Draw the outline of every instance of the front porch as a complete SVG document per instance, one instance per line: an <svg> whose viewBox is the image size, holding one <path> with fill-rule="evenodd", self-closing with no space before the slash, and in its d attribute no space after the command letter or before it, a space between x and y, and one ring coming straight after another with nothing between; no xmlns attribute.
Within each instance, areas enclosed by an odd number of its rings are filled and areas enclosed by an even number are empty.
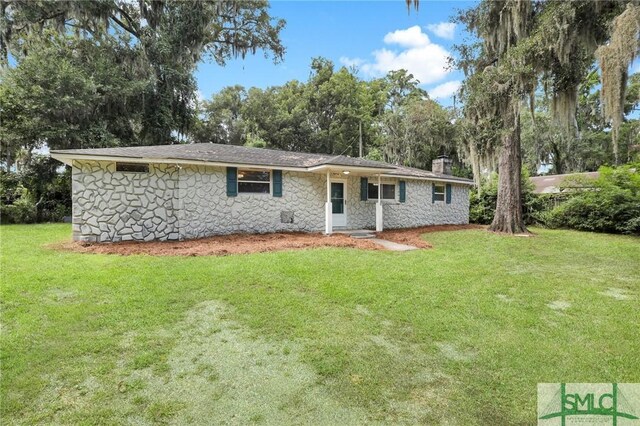
<svg viewBox="0 0 640 426"><path fill-rule="evenodd" d="M371 205L375 204L372 214L374 220L372 228L377 232L383 231L384 227L383 190L383 182L381 173L368 173L358 170L337 170L333 168L327 170L325 174L326 184L325 219L325 234L340 233L351 234L355 232L370 232L372 229L361 229L363 222L354 220L356 210L365 215L371 210ZM370 184L377 187L375 201L369 200L367 196ZM354 192L352 183L350 192L349 185L355 179L360 180L360 194ZM366 202L365 208L354 208L355 203Z"/></svg>

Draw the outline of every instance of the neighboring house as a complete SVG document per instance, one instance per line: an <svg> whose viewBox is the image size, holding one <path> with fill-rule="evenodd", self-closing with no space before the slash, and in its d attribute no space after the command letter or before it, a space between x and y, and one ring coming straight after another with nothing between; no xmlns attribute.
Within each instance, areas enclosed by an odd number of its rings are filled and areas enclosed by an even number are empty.
<svg viewBox="0 0 640 426"><path fill-rule="evenodd" d="M352 157L293 152L219 144L187 144L139 147L65 150L52 151L51 156L73 167L73 238L80 241L177 240L240 232L263 233L279 231L323 231L328 234L338 229L374 229L412 227L427 225L468 223L469 205L468 191L473 181L449 175L451 163L446 157L434 160L433 172Z"/></svg>
<svg viewBox="0 0 640 426"><path fill-rule="evenodd" d="M556 194L568 190L583 189L584 185L573 186L569 185L571 180L579 180L598 179L599 173L597 172L587 172L583 173L564 174L556 175L550 175L531 177L530 179L535 187L533 192L537 194ZM565 182L569 177L569 181Z"/></svg>

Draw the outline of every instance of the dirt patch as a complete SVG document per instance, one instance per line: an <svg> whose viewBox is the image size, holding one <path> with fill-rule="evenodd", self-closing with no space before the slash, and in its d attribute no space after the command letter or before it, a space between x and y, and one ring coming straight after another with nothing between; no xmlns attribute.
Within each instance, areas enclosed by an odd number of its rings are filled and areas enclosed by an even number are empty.
<svg viewBox="0 0 640 426"><path fill-rule="evenodd" d="M47 247L54 249L84 253L131 255L138 255L142 254L164 256L170 255L181 256L204 256L208 255L221 256L235 254L241 254L321 247L335 247L358 248L372 250L378 250L383 249L370 241L354 239L346 235L338 234L327 236L316 233L273 233L269 234L237 234L217 236L194 240L165 242L130 242L108 243L84 243L68 241L52 244Z"/></svg>
<svg viewBox="0 0 640 426"><path fill-rule="evenodd" d="M553 301L547 304L547 307L556 311L564 311L568 309L571 305L571 303L566 301L560 300L556 300L558 301Z"/></svg>
<svg viewBox="0 0 640 426"><path fill-rule="evenodd" d="M386 230L377 234L378 238L384 239L401 244L410 245L420 248L431 248L432 246L421 238L422 234L429 233L447 231L467 230L472 229L484 229L484 226L471 224L467 225L442 225L428 226L413 228L396 229Z"/></svg>
<svg viewBox="0 0 640 426"><path fill-rule="evenodd" d="M514 302L515 299L512 298L504 294L496 294L496 297L500 300L506 303L509 303Z"/></svg>
<svg viewBox="0 0 640 426"><path fill-rule="evenodd" d="M474 352L461 350L453 344L447 343L436 343L436 344L440 350L441 355L450 360L457 361L469 361L473 359L476 355Z"/></svg>
<svg viewBox="0 0 640 426"><path fill-rule="evenodd" d="M605 291L599 293L602 295L607 296L617 300L626 300L630 298L630 297L626 292L624 289L616 288L609 288Z"/></svg>
<svg viewBox="0 0 640 426"><path fill-rule="evenodd" d="M305 419L305 424L324 424L359 425L367 423L367 413L363 410L346 404L330 392L316 372L301 360L302 345L292 341L272 341L256 335L242 325L230 319L231 310L223 302L207 301L194 307L172 333L177 335L176 345L167 357L167 370L165 375L155 374L151 368L135 370L123 381L131 391L126 394L133 401L140 399L148 401L147 416L157 423L205 425L214 424L246 425L257 423L276 425L298 423L294 419ZM176 408L158 420L154 407L168 404ZM129 418L130 423L147 423L145 419Z"/></svg>

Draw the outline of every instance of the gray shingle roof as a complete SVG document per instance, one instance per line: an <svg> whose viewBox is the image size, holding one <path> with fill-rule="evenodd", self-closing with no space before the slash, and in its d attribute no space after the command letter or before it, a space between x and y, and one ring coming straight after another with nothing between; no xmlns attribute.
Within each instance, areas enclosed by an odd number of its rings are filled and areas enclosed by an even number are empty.
<svg viewBox="0 0 640 426"><path fill-rule="evenodd" d="M190 160L211 162L268 166L293 167L306 168L323 165L331 165L354 166L376 168L391 169L395 166L380 162L344 156L295 152L221 144L203 143L199 144L185 144L148 146L61 150L51 151L52 154L71 155L105 156L112 157L161 159L166 160Z"/></svg>
<svg viewBox="0 0 640 426"><path fill-rule="evenodd" d="M437 178L470 184L471 180L451 176L438 174L419 169L396 166L382 162L339 155L318 154L286 151L230 145L206 143L199 144L186 144L147 146L83 149L61 150L52 150L51 155L56 156L80 158L86 156L120 157L124 159L175 160L179 162L181 160L250 165L273 167L309 168L327 165L332 165L369 168L381 170L385 170L384 174L420 178Z"/></svg>

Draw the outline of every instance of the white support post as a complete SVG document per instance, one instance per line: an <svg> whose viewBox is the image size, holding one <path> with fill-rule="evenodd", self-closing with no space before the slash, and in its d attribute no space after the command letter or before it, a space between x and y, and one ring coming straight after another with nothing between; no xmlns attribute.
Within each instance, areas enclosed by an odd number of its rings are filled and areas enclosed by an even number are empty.
<svg viewBox="0 0 640 426"><path fill-rule="evenodd" d="M383 231L383 216L382 193L382 188L381 177L382 176L378 175L378 200L376 204L376 232L380 232Z"/></svg>
<svg viewBox="0 0 640 426"><path fill-rule="evenodd" d="M330 172L328 171L326 176L327 182L327 200L325 206L325 233L328 235L332 234L332 213L331 190L331 185Z"/></svg>

